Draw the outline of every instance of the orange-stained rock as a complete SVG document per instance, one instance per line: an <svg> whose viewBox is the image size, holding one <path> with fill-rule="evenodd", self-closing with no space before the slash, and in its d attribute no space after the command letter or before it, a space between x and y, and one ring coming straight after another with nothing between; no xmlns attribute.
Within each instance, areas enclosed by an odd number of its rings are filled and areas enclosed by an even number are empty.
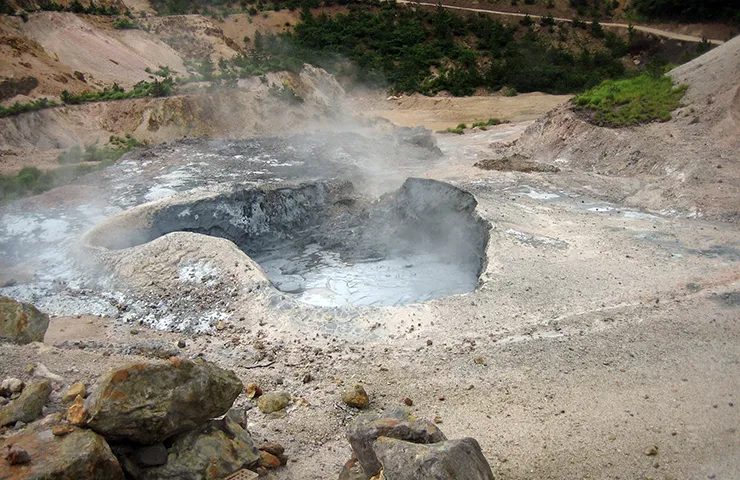
<svg viewBox="0 0 740 480"><path fill-rule="evenodd" d="M0 450L5 451L8 445L17 445L26 451L31 456L31 463L11 466L5 461L0 460L0 477L4 480L44 480L48 479L61 480L123 480L124 476L118 461L103 438L90 430L73 427L71 432L63 436L54 436L51 431L52 425L44 424L47 422L38 422L29 426L17 434L0 440Z"/></svg>
<svg viewBox="0 0 740 480"><path fill-rule="evenodd" d="M260 465L270 468L275 468L280 467L281 463L278 457L266 451L260 451L261 456Z"/></svg>

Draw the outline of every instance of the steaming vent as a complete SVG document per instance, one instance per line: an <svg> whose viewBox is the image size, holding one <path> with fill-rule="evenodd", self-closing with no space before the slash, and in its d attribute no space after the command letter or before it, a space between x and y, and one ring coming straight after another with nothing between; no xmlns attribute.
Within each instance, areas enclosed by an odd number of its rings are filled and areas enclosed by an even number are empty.
<svg viewBox="0 0 740 480"><path fill-rule="evenodd" d="M396 191L371 201L361 198L349 181L327 181L285 186L268 186L239 190L189 202L169 204L154 212L148 229L133 235L120 236L113 233L97 237L96 243L109 249L127 248L175 231L193 232L228 239L258 263L276 288L295 297L299 301L318 306L378 306L414 303L475 290L484 262L489 226L475 212L477 203L472 195L448 184L431 180L410 178Z"/></svg>

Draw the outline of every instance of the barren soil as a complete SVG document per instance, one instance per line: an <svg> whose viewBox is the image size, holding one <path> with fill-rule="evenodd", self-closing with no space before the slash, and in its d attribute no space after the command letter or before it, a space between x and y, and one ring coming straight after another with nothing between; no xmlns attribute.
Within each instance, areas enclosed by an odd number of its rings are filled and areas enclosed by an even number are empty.
<svg viewBox="0 0 740 480"><path fill-rule="evenodd" d="M350 108L362 116L384 118L395 124L411 127L421 125L436 132L455 127L461 123L471 126L475 122L496 118L503 121L516 122L531 120L539 117L553 108L569 100L571 95L551 95L539 93L520 94L514 97L507 97L500 95L464 97L427 97L419 94L397 97L388 97L382 92L358 92L350 97Z"/></svg>

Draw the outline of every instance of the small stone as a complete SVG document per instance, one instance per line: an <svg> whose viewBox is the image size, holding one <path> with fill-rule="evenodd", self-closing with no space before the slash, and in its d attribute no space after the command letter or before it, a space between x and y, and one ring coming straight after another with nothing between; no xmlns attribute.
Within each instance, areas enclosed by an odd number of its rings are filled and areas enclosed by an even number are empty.
<svg viewBox="0 0 740 480"><path fill-rule="evenodd" d="M484 358L482 357L478 357L474 359L474 363L477 365L482 365L486 366L487 364Z"/></svg>
<svg viewBox="0 0 740 480"><path fill-rule="evenodd" d="M75 399L73 404L68 408L67 415L67 419L72 425L81 426L79 427L85 426L88 418L88 412L84 405L82 396L78 395Z"/></svg>
<svg viewBox="0 0 740 480"><path fill-rule="evenodd" d="M141 332L139 330L135 328L131 328L130 330L130 334L133 335L137 335Z"/></svg>
<svg viewBox="0 0 740 480"><path fill-rule="evenodd" d="M306 384L312 381L313 379L313 375L312 377L311 373L307 373L303 376L302 381L302 383Z"/></svg>
<svg viewBox="0 0 740 480"><path fill-rule="evenodd" d="M81 396L82 398L86 398L86 388L83 382L78 382L70 386L65 393L62 398L63 403L69 403L75 400L77 396Z"/></svg>
<svg viewBox="0 0 740 480"><path fill-rule="evenodd" d="M224 329L226 325L225 324L223 321L218 321L216 324L216 329L220 331Z"/></svg>
<svg viewBox="0 0 740 480"><path fill-rule="evenodd" d="M258 450L265 451L272 454L272 455L277 456L284 454L284 447L276 442L265 442L257 446Z"/></svg>
<svg viewBox="0 0 740 480"><path fill-rule="evenodd" d="M433 345L433 341L430 339L426 341L426 345L428 346L432 346Z"/></svg>
<svg viewBox="0 0 740 480"><path fill-rule="evenodd" d="M74 427L71 425L62 424L60 425L54 425L51 429L52 434L55 436L64 436L74 431Z"/></svg>
<svg viewBox="0 0 740 480"><path fill-rule="evenodd" d="M360 409L364 408L369 402L369 397L363 386L358 384L351 389L344 392L342 396L342 399L348 406Z"/></svg>
<svg viewBox="0 0 740 480"><path fill-rule="evenodd" d="M262 412L267 414L280 411L286 408L291 398L289 394L283 391L276 392L270 392L261 396L258 401L258 407Z"/></svg>
<svg viewBox="0 0 740 480"><path fill-rule="evenodd" d="M441 424L443 422L441 417L437 416L435 416L433 420L435 424Z"/></svg>
<svg viewBox="0 0 740 480"><path fill-rule="evenodd" d="M445 401L445 397L443 396L439 396L438 399L440 401Z"/></svg>
<svg viewBox="0 0 740 480"><path fill-rule="evenodd" d="M656 445L652 445L645 449L644 454L647 456L656 456L658 453L658 446Z"/></svg>
<svg viewBox="0 0 740 480"><path fill-rule="evenodd" d="M178 339L177 346L180 348L186 348L187 345L185 340L181 339L179 341Z"/></svg>
<svg viewBox="0 0 740 480"><path fill-rule="evenodd" d="M5 456L6 459L10 465L17 465L26 464L31 462L31 457L29 453L21 447L17 445L12 445Z"/></svg>
<svg viewBox="0 0 740 480"><path fill-rule="evenodd" d="M259 397L263 394L263 390L257 384L253 383L252 383L247 386L245 390L247 397L247 398L251 399Z"/></svg>
<svg viewBox="0 0 740 480"><path fill-rule="evenodd" d="M403 403L408 406L413 406L413 400L408 397L406 397L403 399Z"/></svg>
<svg viewBox="0 0 740 480"><path fill-rule="evenodd" d="M266 451L260 451L261 456L260 465L269 468L276 468L282 465L278 457Z"/></svg>

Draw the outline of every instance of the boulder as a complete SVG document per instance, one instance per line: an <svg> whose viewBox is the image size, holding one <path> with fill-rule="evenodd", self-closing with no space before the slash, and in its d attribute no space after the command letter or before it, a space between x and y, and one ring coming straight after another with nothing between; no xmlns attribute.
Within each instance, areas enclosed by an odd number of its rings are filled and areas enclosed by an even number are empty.
<svg viewBox="0 0 740 480"><path fill-rule="evenodd" d="M248 465L256 464L261 458L260 452L256 449L249 433L227 417L219 420L211 420L201 427L179 435L170 440L171 445L167 450L166 464L159 466L146 466L142 460L142 453L140 449L127 452L119 452L124 468L129 476L138 480L203 480L220 479Z"/></svg>
<svg viewBox="0 0 740 480"><path fill-rule="evenodd" d="M43 408L48 401L51 393L51 382L46 380L31 383L24 388L20 396L6 405L0 407L0 427L13 424L20 421L26 423L32 422L41 415Z"/></svg>
<svg viewBox="0 0 740 480"><path fill-rule="evenodd" d="M465 438L457 440L451 440L430 444L420 444L387 437L380 437L375 442L375 452L382 465L385 478L396 480L495 480L489 465L483 455L477 441L472 438Z"/></svg>
<svg viewBox="0 0 740 480"><path fill-rule="evenodd" d="M202 360L182 360L174 357L167 362L148 362L136 363L111 371L101 378L96 388L86 401L85 408L89 416L86 425L111 440L129 440L144 444L159 443L172 436L198 427L208 419L222 415L228 410L243 388L242 384L233 372L225 370L212 363Z"/></svg>
<svg viewBox="0 0 740 480"><path fill-rule="evenodd" d="M0 478L10 480L45 480L49 479L60 480L124 480L123 471L108 445L102 437L91 431L72 427L72 431L62 436L56 436L51 431L52 425L44 421L35 423L12 437L0 440L0 450L6 451L9 446L16 446L26 451L30 458L30 464L11 465L5 461L0 461Z"/></svg>
<svg viewBox="0 0 740 480"><path fill-rule="evenodd" d="M0 341L6 341L19 344L27 344L33 342L42 342L47 329L49 325L49 317L30 304L15 301L7 297L0 297Z"/></svg>
<svg viewBox="0 0 740 480"><path fill-rule="evenodd" d="M374 444L376 439L382 436L423 444L438 443L447 439L440 429L431 422L424 420L417 420L403 410L395 409L384 413L379 417L375 415L367 415L358 417L351 426L348 432L348 439L354 453L363 471L368 478L379 474L381 465L374 450Z"/></svg>

